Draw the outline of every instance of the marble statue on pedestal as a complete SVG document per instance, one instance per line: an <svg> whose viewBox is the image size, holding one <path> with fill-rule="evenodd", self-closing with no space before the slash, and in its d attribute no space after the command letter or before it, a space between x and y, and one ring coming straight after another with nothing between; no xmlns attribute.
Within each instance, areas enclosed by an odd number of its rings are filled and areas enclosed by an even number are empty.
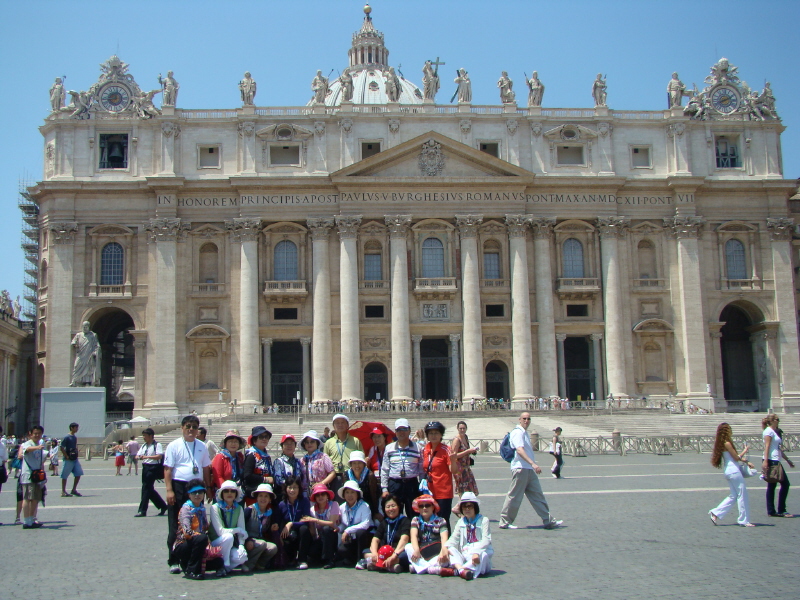
<svg viewBox="0 0 800 600"><path fill-rule="evenodd" d="M354 90L353 78L350 72L349 68L345 68L339 79L341 85L342 101L345 102L352 102Z"/></svg>
<svg viewBox="0 0 800 600"><path fill-rule="evenodd" d="M427 60L423 68L423 84L424 90L423 95L425 100L430 100L435 101L435 96L439 89L440 85L440 80L438 74L434 69L430 60Z"/></svg>
<svg viewBox="0 0 800 600"><path fill-rule="evenodd" d="M71 95L71 103L67 108L73 111L70 116L79 119L88 118L89 109L92 102L92 94L89 92L81 91L79 92L71 90L67 92Z"/></svg>
<svg viewBox="0 0 800 600"><path fill-rule="evenodd" d="M533 71L531 79L527 83L529 88L528 103L528 107L541 107L545 85L539 80L537 71Z"/></svg>
<svg viewBox="0 0 800 600"><path fill-rule="evenodd" d="M18 295L13 303L13 316L15 319L19 319L21 311L21 309L20 296Z"/></svg>
<svg viewBox="0 0 800 600"><path fill-rule="evenodd" d="M397 76L393 67L389 67L387 71L384 73L385 81L385 90L389 102L398 102L400 97L401 91L402 90L398 76Z"/></svg>
<svg viewBox="0 0 800 600"><path fill-rule="evenodd" d="M173 71L168 71L166 78L162 78L159 73L158 82L161 86L163 91L162 102L162 106L175 106L177 102L177 97L180 86L173 76Z"/></svg>
<svg viewBox="0 0 800 600"><path fill-rule="evenodd" d="M680 80L677 72L673 72L672 78L668 84L667 89L669 101L669 108L676 108L681 106L683 97L691 96L691 94L686 92L686 87Z"/></svg>
<svg viewBox="0 0 800 600"><path fill-rule="evenodd" d="M598 73L596 79L593 84L592 90L592 94L596 107L606 107L607 89L607 84L601 73Z"/></svg>
<svg viewBox="0 0 800 600"><path fill-rule="evenodd" d="M462 68L457 71L458 76L454 81L458 86L457 91L458 103L471 103L472 99L471 81L470 80L468 74L465 69Z"/></svg>
<svg viewBox="0 0 800 600"><path fill-rule="evenodd" d="M61 77L56 77L53 85L50 89L50 96L51 112L58 112L64 106L65 96L65 91L63 87L63 82Z"/></svg>
<svg viewBox="0 0 800 600"><path fill-rule="evenodd" d="M507 71L502 71L501 76L496 86L500 89L500 99L503 104L511 104L515 102L515 92L513 92L513 82L509 77Z"/></svg>
<svg viewBox="0 0 800 600"><path fill-rule="evenodd" d="M153 105L153 98L155 94L161 93L162 89L145 92L141 92L133 98L134 107L137 114L140 118L148 119L161 114L160 110Z"/></svg>
<svg viewBox="0 0 800 600"><path fill-rule="evenodd" d="M239 85L240 92L243 105L248 106L254 105L254 99L256 95L256 91L257 85L255 80L251 76L251 72L245 72L244 77L240 82Z"/></svg>
<svg viewBox="0 0 800 600"><path fill-rule="evenodd" d="M90 330L90 323L86 320L82 326L82 331L76 334L71 343L76 353L70 387L99 386L100 362L100 356L101 352L99 342L95 333Z"/></svg>
<svg viewBox="0 0 800 600"><path fill-rule="evenodd" d="M320 104L324 105L326 96L328 92L329 86L328 78L323 76L321 70L318 70L316 75L312 81L311 88L314 93L313 104Z"/></svg>

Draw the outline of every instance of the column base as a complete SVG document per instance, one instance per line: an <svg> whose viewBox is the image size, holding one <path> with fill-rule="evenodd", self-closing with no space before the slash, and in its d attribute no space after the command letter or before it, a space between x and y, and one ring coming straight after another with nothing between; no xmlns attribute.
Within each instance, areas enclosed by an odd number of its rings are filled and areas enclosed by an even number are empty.
<svg viewBox="0 0 800 600"><path fill-rule="evenodd" d="M149 418L158 417L175 416L181 414L176 403L163 402L165 403L156 403L143 407L141 410L148 413L147 415Z"/></svg>
<svg viewBox="0 0 800 600"><path fill-rule="evenodd" d="M389 400L392 401L414 401L412 400L414 399L409 396L394 396Z"/></svg>
<svg viewBox="0 0 800 600"><path fill-rule="evenodd" d="M534 396L527 394L522 394L520 395L515 395L512 397L512 401L525 401L530 400L535 398Z"/></svg>
<svg viewBox="0 0 800 600"><path fill-rule="evenodd" d="M466 395L462 397L462 401L464 401L468 402L472 400L484 400L485 398L484 396L478 395Z"/></svg>
<svg viewBox="0 0 800 600"><path fill-rule="evenodd" d="M259 400L254 400L250 399L252 400L238 400L236 406L236 407L249 406L251 407L255 405L262 405L262 402Z"/></svg>
<svg viewBox="0 0 800 600"><path fill-rule="evenodd" d="M800 392L784 392L780 398L774 398L772 401L772 406L773 412L780 413L800 413Z"/></svg>

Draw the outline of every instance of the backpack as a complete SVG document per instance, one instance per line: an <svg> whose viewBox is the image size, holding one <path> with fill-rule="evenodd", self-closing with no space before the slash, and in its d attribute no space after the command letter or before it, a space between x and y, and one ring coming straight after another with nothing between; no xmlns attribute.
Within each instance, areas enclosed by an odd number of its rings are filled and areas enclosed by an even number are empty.
<svg viewBox="0 0 800 600"><path fill-rule="evenodd" d="M513 458L516 453L516 449L512 445L510 441L510 431L504 437L501 442L500 446L499 451L501 458L507 462L512 462Z"/></svg>

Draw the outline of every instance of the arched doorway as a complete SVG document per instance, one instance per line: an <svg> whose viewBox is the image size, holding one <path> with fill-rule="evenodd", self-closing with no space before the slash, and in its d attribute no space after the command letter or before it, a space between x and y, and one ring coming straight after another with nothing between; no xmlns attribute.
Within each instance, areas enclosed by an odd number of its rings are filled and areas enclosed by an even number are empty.
<svg viewBox="0 0 800 600"><path fill-rule="evenodd" d="M106 388L106 410L110 412L129 412L133 410L134 403L132 397L135 374L135 357L134 338L129 331L135 329L134 321L127 312L117 308L105 308L91 316L90 322L92 331L97 335L101 350L100 385Z"/></svg>
<svg viewBox="0 0 800 600"><path fill-rule="evenodd" d="M500 399L504 399L509 397L508 393L509 381L507 365L503 362L498 360L493 360L488 363L485 368L485 374L486 394L487 398Z"/></svg>
<svg viewBox="0 0 800 600"><path fill-rule="evenodd" d="M719 320L725 323L721 328L721 350L724 394L725 400L754 400L758 399L753 347L748 329L754 323L746 311L736 305L728 305L722 311Z"/></svg>
<svg viewBox="0 0 800 600"><path fill-rule="evenodd" d="M386 400L388 395L388 372L386 366L379 362L370 362L364 369L364 400Z"/></svg>

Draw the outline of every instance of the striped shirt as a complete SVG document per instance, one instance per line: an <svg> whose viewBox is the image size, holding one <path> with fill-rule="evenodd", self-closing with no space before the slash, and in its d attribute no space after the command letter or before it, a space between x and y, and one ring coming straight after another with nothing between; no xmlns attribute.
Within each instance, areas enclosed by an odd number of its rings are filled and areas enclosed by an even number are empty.
<svg viewBox="0 0 800 600"><path fill-rule="evenodd" d="M398 443L394 442L387 445L385 450L384 457L381 467L381 488L387 491L389 479L403 479L419 477L422 473L422 446L410 440L409 445L403 448L398 447Z"/></svg>

